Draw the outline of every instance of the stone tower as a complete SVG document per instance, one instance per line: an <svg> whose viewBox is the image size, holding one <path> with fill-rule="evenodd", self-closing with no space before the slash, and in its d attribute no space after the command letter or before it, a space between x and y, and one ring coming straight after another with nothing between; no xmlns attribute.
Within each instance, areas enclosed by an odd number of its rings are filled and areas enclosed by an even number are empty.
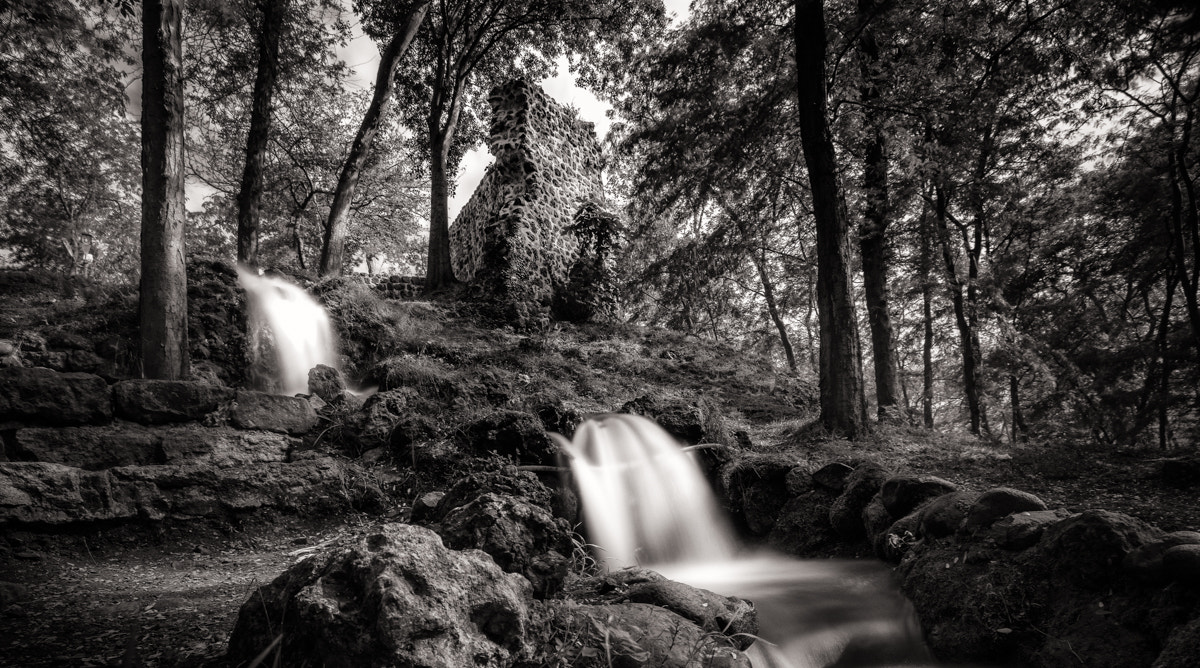
<svg viewBox="0 0 1200 668"><path fill-rule="evenodd" d="M555 288L564 283L577 253L577 240L567 228L586 202L602 200L602 155L591 123L579 121L574 112L552 101L539 86L519 79L492 89L489 99L493 114L488 147L495 160L450 229L452 263L457 279L470 284L499 305L504 313L522 325L546 310Z"/></svg>

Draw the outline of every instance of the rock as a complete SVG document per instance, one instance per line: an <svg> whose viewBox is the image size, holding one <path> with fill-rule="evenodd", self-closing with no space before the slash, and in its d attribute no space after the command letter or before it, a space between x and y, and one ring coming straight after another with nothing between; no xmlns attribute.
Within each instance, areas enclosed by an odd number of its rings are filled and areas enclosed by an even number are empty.
<svg viewBox="0 0 1200 668"><path fill-rule="evenodd" d="M409 413L408 404L414 393L408 388L375 393L365 401L354 422L351 437L352 443L360 452L388 445L391 432L401 417Z"/></svg>
<svg viewBox="0 0 1200 668"><path fill-rule="evenodd" d="M1185 544L1169 548L1163 554L1162 560L1165 573L1169 579L1191 585L1200 585L1200 545L1194 544Z"/></svg>
<svg viewBox="0 0 1200 668"><path fill-rule="evenodd" d="M118 382L113 387L117 415L128 420L151 425L199 420L218 409L220 405L233 399L233 390L204 383L189 381L136 379Z"/></svg>
<svg viewBox="0 0 1200 668"><path fill-rule="evenodd" d="M98 376L80 373L60 373L44 368L0 367L0 426L7 425L13 426L34 425L64 426L108 423L113 417L112 396L105 381Z"/></svg>
<svg viewBox="0 0 1200 668"><path fill-rule="evenodd" d="M0 339L0 357L6 357L16 355L18 351L18 347L13 341L6 339Z"/></svg>
<svg viewBox="0 0 1200 668"><path fill-rule="evenodd" d="M1002 518L991 525L983 535L985 540L992 541L998 548L1017 551L1032 547L1040 541L1046 528L1072 516L1070 511L1060 510L1027 511L1013 514Z"/></svg>
<svg viewBox="0 0 1200 668"><path fill-rule="evenodd" d="M439 433L438 424L432 419L423 415L411 415L402 418L395 424L389 436L390 447L395 455L402 461L409 458L411 447L415 443L431 440L437 437Z"/></svg>
<svg viewBox="0 0 1200 668"><path fill-rule="evenodd" d="M789 500L778 512L776 520L767 538L767 545L786 554L804 558L825 557L842 551L845 545L829 524L829 508L834 498L820 489L815 489Z"/></svg>
<svg viewBox="0 0 1200 668"><path fill-rule="evenodd" d="M494 452L524 464L554 464L557 454L557 450L538 418L531 414L519 411L499 410L484 416L467 425L464 429L465 445L475 452Z"/></svg>
<svg viewBox="0 0 1200 668"><path fill-rule="evenodd" d="M1161 584L1167 580L1166 573L1163 562L1164 553L1171 548L1181 545L1200 545L1200 532L1188 531L1180 531L1167 534L1160 539L1147 543L1136 548L1126 556L1122 565L1125 570L1146 583Z"/></svg>
<svg viewBox="0 0 1200 668"><path fill-rule="evenodd" d="M507 467L500 470L471 473L451 486L439 503L434 516L435 521L440 521L454 509L467 504L488 493L502 494L519 498L552 513L554 506L554 493L532 473L527 471L519 471L514 467Z"/></svg>
<svg viewBox="0 0 1200 668"><path fill-rule="evenodd" d="M1196 618L1190 622L1180 626L1171 633L1151 668L1195 668L1197 658L1200 654L1200 618Z"/></svg>
<svg viewBox="0 0 1200 668"><path fill-rule="evenodd" d="M731 444L731 436L715 405L702 399L693 401L657 396L648 394L637 398L623 405L618 412L639 415L652 419L675 438L686 444L713 443L727 445Z"/></svg>
<svg viewBox="0 0 1200 668"><path fill-rule="evenodd" d="M410 523L425 525L433 522L437 507L441 501L445 496L445 492L439 491L434 491L423 494L414 501L410 513Z"/></svg>
<svg viewBox="0 0 1200 668"><path fill-rule="evenodd" d="M1164 483L1175 487L1186 488L1200 486L1200 458L1176 458L1162 461L1161 474Z"/></svg>
<svg viewBox="0 0 1200 668"><path fill-rule="evenodd" d="M48 333L47 338L47 345L53 348L67 350L93 350L94 344L87 337L75 332L60 330L56 330Z"/></svg>
<svg viewBox="0 0 1200 668"><path fill-rule="evenodd" d="M645 666L660 668L752 668L747 656L733 647L725 636L705 632L688 620L675 613L657 606L643 603L627 603L600 606L558 603L549 607L548 625L566 637L576 638L575 647L565 647L561 654L538 662L533 665L568 665L579 668L635 668Z"/></svg>
<svg viewBox="0 0 1200 668"><path fill-rule="evenodd" d="M770 533L778 518L780 511L789 499L787 492L787 476L796 465L794 460L786 456L754 455L736 460L723 469L720 477L719 494L724 498L736 521L741 521L749 533L756 536L764 536Z"/></svg>
<svg viewBox="0 0 1200 668"><path fill-rule="evenodd" d="M163 436L157 431L137 424L121 423L113 425L52 428L29 428L17 430L13 436L13 448L9 458L18 460L57 463L88 470L100 470L116 466L164 463L161 446Z"/></svg>
<svg viewBox="0 0 1200 668"><path fill-rule="evenodd" d="M806 493L811 490L814 484L812 477L806 468L801 466L795 466L789 471L785 477L785 491L790 498Z"/></svg>
<svg viewBox="0 0 1200 668"><path fill-rule="evenodd" d="M308 387L311 394L321 397L325 401L331 403L337 399L346 388L345 380L339 370L322 364L318 364L308 372Z"/></svg>
<svg viewBox="0 0 1200 668"><path fill-rule="evenodd" d="M629 587L622 598L634 603L648 603L671 611L691 621L708 633L718 633L729 637L736 649L745 650L754 642L754 637L758 632L757 613L752 603L735 597L728 597L667 579L658 581L639 583Z"/></svg>
<svg viewBox="0 0 1200 668"><path fill-rule="evenodd" d="M560 592L569 564L567 557L572 551L571 530L565 520L553 517L547 510L513 496L487 493L472 501L451 510L442 519L439 532L447 546L456 549L479 549L489 554L504 571L523 574L531 582L536 597L545 598Z"/></svg>
<svg viewBox="0 0 1200 668"><path fill-rule="evenodd" d="M980 495L976 493L961 491L943 495L932 500L920 510L920 531L921 535L933 538L940 538L952 535L957 532L965 521L970 510Z"/></svg>
<svg viewBox="0 0 1200 668"><path fill-rule="evenodd" d="M1033 494L1009 488L1001 487L989 490L980 495L970 509L963 528L967 530L975 530L988 527L995 521L1010 514L1026 511L1038 511L1047 509L1045 503Z"/></svg>
<svg viewBox="0 0 1200 668"><path fill-rule="evenodd" d="M246 330L247 317L244 291L239 286L236 267L227 261L191 257L187 263L187 286L189 345L193 365L209 364L223 384L232 387L242 387L252 366L247 358L248 349Z"/></svg>
<svg viewBox="0 0 1200 668"><path fill-rule="evenodd" d="M92 472L59 464L36 462L0 462L0 525L15 522L55 525L73 522L132 518L136 515L136 504L119 494L114 495L109 475L106 471Z"/></svg>
<svg viewBox="0 0 1200 668"><path fill-rule="evenodd" d="M813 482L826 489L840 494L845 488L847 479L854 470L852 466L839 462L834 462L824 466L812 473Z"/></svg>
<svg viewBox="0 0 1200 668"><path fill-rule="evenodd" d="M957 490L957 485L939 477L928 475L906 475L892 477L885 481L880 490L880 501L892 517L902 517L908 514L923 502Z"/></svg>
<svg viewBox="0 0 1200 668"><path fill-rule="evenodd" d="M251 391L239 390L236 395L236 403L231 411L231 420L235 426L244 429L258 429L298 435L306 433L317 425L318 417L311 404L304 398L269 394Z"/></svg>
<svg viewBox="0 0 1200 668"><path fill-rule="evenodd" d="M866 532L862 522L862 513L871 500L880 489L883 483L890 475L884 468L872 463L864 463L856 468L847 478L845 488L839 497L832 504L829 511L830 524L838 535L849 541L858 541L866 537Z"/></svg>
<svg viewBox="0 0 1200 668"><path fill-rule="evenodd" d="M306 665L316 656L329 668L349 668L361 666L507 667L528 650L525 637L530 620L528 583L520 575L506 574L486 555L477 551L456 552L445 547L437 535L422 527L388 523L379 531L325 557L306 559L290 568L271 583L256 590L241 608L230 640L227 657L232 666L249 663L281 633L279 665Z"/></svg>
<svg viewBox="0 0 1200 668"><path fill-rule="evenodd" d="M91 350L71 350L67 352L66 367L69 371L88 373L111 377L115 374L115 366L112 362L101 357Z"/></svg>
<svg viewBox="0 0 1200 668"><path fill-rule="evenodd" d="M1050 571L1063 580L1084 589L1110 588L1126 557L1139 546L1161 539L1163 533L1127 515L1100 510L1090 510L1061 521L1046 529L1037 550L1047 559Z"/></svg>
<svg viewBox="0 0 1200 668"><path fill-rule="evenodd" d="M297 439L276 432L239 430L226 427L208 428L191 425L181 425L156 430L161 437L162 463L175 464L209 464L220 468L257 463L286 462L291 451L297 444Z"/></svg>
<svg viewBox="0 0 1200 668"><path fill-rule="evenodd" d="M861 522L868 542L874 543L877 537L888 530L896 520L883 504L880 494L876 494L862 511Z"/></svg>

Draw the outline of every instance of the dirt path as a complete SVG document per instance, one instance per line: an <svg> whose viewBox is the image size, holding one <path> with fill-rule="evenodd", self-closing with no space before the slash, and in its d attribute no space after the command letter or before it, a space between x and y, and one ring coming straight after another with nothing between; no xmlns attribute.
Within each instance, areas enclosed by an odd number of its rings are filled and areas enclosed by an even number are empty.
<svg viewBox="0 0 1200 668"><path fill-rule="evenodd" d="M121 529L118 536L9 537L10 550L0 556L0 581L17 583L19 601L0 611L0 665L24 668L121 666L132 667L224 666L222 658L240 607L257 587L271 581L290 565L310 553L327 548L365 529L365 518L350 518L346 523L301 527L298 522L232 533L201 527L173 529L171 536L157 536Z"/></svg>

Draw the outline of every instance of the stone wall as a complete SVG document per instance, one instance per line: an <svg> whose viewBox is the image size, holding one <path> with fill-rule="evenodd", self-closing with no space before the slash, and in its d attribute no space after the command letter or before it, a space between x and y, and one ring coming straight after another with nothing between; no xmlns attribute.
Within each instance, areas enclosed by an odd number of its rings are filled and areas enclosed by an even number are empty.
<svg viewBox="0 0 1200 668"><path fill-rule="evenodd" d="M579 121L574 113L551 100L538 86L519 80L494 88L489 99L494 114L488 144L495 161L450 229L453 267L458 280L474 285L484 296L496 300L504 313L521 323L545 311L556 285L564 283L577 253L577 241L567 229L577 211L589 200L602 200L602 155L591 124Z"/></svg>

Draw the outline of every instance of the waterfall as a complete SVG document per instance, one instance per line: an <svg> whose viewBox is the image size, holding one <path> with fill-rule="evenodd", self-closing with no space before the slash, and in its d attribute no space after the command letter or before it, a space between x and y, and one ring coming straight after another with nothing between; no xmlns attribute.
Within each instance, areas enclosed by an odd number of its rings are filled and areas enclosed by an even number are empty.
<svg viewBox="0 0 1200 668"><path fill-rule="evenodd" d="M870 561L801 560L765 552L751 552L741 548L698 466L670 435L651 420L633 415L613 415L581 424L571 442L555 434L556 441L568 456L579 492L590 542L597 546L596 560L609 570L635 565L645 566L685 584L753 601L758 612L760 639L748 651L755 668L802 668L930 665L910 604L892 587L886 567Z"/></svg>
<svg viewBox="0 0 1200 668"><path fill-rule="evenodd" d="M336 336L330 319L325 309L304 289L278 276L265 276L252 269L238 266L239 283L247 294L248 326L252 353L260 358L269 350L273 350L274 391L284 395L308 394L308 372L319 364L339 368Z"/></svg>

